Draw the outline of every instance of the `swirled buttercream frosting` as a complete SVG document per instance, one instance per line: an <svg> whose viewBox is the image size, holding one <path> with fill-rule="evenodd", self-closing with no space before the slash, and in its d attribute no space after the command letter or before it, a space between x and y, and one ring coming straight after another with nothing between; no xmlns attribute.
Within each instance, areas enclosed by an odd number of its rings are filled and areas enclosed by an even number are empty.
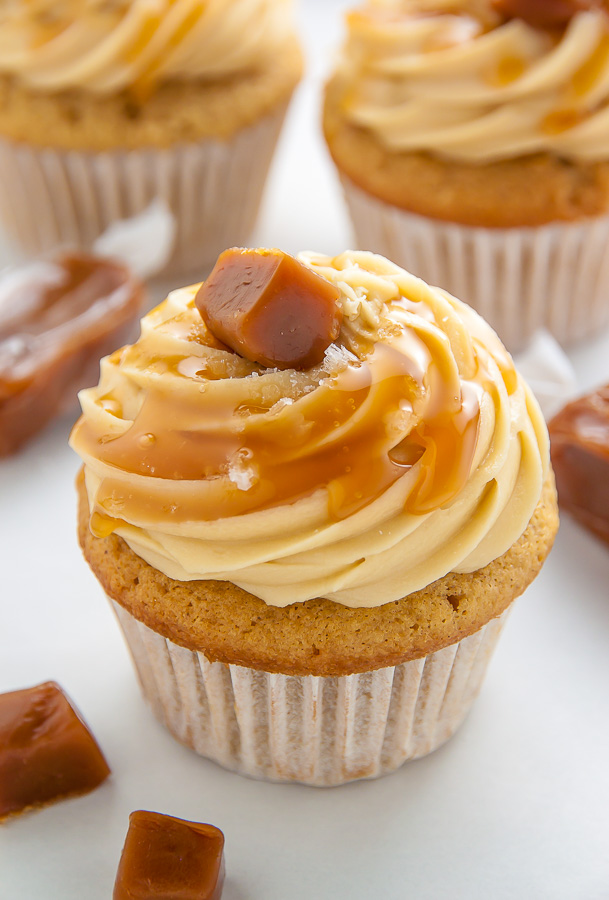
<svg viewBox="0 0 609 900"><path fill-rule="evenodd" d="M339 338L329 346L320 365L303 370L265 368L230 351L208 331L194 303L199 284L175 291L143 319L140 340L102 360L100 384L81 393L82 415L74 429L70 444L83 459L92 533L102 538L115 531L143 559L175 580L228 580L277 607L321 596L351 607L377 606L403 597L452 571L473 572L503 554L524 531L539 500L548 463L547 431L537 403L494 333L470 308L438 288L433 288L380 256L364 252L347 252L333 259L308 252L300 260L339 288L343 317Z"/></svg>
<svg viewBox="0 0 609 900"><path fill-rule="evenodd" d="M209 79L223 78L264 64L266 58L277 50L293 30L291 0L30 0L6 0L0 7L0 74L12 75L28 88L46 92L58 92L76 89L104 95L174 80Z"/></svg>
<svg viewBox="0 0 609 900"><path fill-rule="evenodd" d="M506 21L493 13L492 4L481 0L372 0L347 16L348 35L334 80L339 86L341 114L354 125L367 129L391 152L429 152L463 163L486 163L545 151L577 161L596 161L609 159L609 14L602 8L577 12L563 31L536 28L517 18Z"/></svg>

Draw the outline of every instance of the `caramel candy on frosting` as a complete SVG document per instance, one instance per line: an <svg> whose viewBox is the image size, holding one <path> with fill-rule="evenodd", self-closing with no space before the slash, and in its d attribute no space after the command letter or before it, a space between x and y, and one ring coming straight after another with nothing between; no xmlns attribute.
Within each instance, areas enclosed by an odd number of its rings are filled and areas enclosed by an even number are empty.
<svg viewBox="0 0 609 900"><path fill-rule="evenodd" d="M51 681L31 688L0 694L0 818L70 796L89 792L103 782L111 772L93 736L59 686Z"/></svg>
<svg viewBox="0 0 609 900"><path fill-rule="evenodd" d="M121 263L88 255L71 253L48 260L36 262L7 273L0 279L0 457L15 451L41 429L54 417L76 402L77 391L95 382L99 369L99 359L130 339L132 325L138 316L144 295L144 288Z"/></svg>
<svg viewBox="0 0 609 900"><path fill-rule="evenodd" d="M520 18L533 27L550 29L564 27L577 13L587 9L597 8L602 5L601 0L494 0L493 6L499 13L507 18Z"/></svg>
<svg viewBox="0 0 609 900"><path fill-rule="evenodd" d="M248 250L233 248L222 253L209 277L197 293L196 305L205 323L214 336L243 357L271 368L309 368L321 362L327 348L338 336L343 314L337 303L340 293L337 287L294 258L278 250L257 249Z"/></svg>
<svg viewBox="0 0 609 900"><path fill-rule="evenodd" d="M191 822L154 812L140 810L131 813L129 827L115 881L113 900L148 900L174 898L185 900L220 900L224 879L224 834L213 825Z"/></svg>
<svg viewBox="0 0 609 900"><path fill-rule="evenodd" d="M571 402L555 416L549 425L552 462L556 477L559 505L609 545L609 384L595 392Z"/></svg>

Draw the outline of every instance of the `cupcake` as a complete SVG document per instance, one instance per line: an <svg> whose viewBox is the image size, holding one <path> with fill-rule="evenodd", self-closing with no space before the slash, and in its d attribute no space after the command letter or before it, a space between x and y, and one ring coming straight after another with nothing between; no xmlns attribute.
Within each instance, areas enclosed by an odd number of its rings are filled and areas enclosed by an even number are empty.
<svg viewBox="0 0 609 900"><path fill-rule="evenodd" d="M521 349L537 329L546 328L564 345L596 333L609 322L609 60L609 16L602 4L577 0L555 3L548 0L373 0L347 17L347 41L325 95L324 126L327 143L342 180L359 244L384 254L434 284L439 284L470 304L487 319L511 351Z"/></svg>
<svg viewBox="0 0 609 900"><path fill-rule="evenodd" d="M176 218L176 244L168 269L187 270L213 260L228 243L246 241L253 227L271 159L290 96L301 75L302 57L292 18L291 0L211 0L205 3L182 0L37 0L26 3L10 0L0 6L0 219L9 235L28 253L38 254L64 244L86 248L113 222L142 212L156 197L166 202Z"/></svg>
<svg viewBox="0 0 609 900"><path fill-rule="evenodd" d="M78 482L80 543L122 626L145 694L157 716L181 742L232 770L260 778L328 785L381 775L438 747L458 729L478 691L490 655L512 603L536 576L552 544L558 521L546 426L536 402L496 335L469 307L376 254L349 251L335 258L305 253L298 262L276 251L232 251L223 254L206 283L177 290L143 319L140 340L102 360L99 386L80 393L82 413L70 440L85 465Z"/></svg>

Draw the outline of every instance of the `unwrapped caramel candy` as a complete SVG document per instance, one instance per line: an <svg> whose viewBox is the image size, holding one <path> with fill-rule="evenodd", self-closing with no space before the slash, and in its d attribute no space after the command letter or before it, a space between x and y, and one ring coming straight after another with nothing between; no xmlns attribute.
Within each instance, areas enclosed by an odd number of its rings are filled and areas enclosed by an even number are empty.
<svg viewBox="0 0 609 900"><path fill-rule="evenodd" d="M154 812L138 810L130 814L129 827L116 877L113 900L168 900L173 897L182 900L220 900L224 879L224 834L213 825L191 822Z"/></svg>
<svg viewBox="0 0 609 900"><path fill-rule="evenodd" d="M597 8L603 5L602 0L494 0L493 5L496 11L507 18L520 18L533 27L549 29L562 28L579 12L586 9Z"/></svg>
<svg viewBox="0 0 609 900"><path fill-rule="evenodd" d="M0 694L0 818L70 796L89 792L103 782L111 772L92 734L59 686L51 681L31 688Z"/></svg>
<svg viewBox="0 0 609 900"><path fill-rule="evenodd" d="M343 314L337 303L340 293L338 288L294 258L278 250L257 249L247 250L234 248L222 252L209 277L196 294L196 305L205 323L214 336L243 357L268 367L305 369L320 363L328 346L338 337Z"/></svg>
<svg viewBox="0 0 609 900"><path fill-rule="evenodd" d="M96 382L99 371L99 359L130 339L132 326L137 320L144 297L144 287L122 264L88 255L75 253L29 264L7 272L0 279L0 457L15 451L57 415L76 403L77 391Z"/></svg>
<svg viewBox="0 0 609 900"><path fill-rule="evenodd" d="M559 505L600 538L609 544L609 384L598 390L570 403L552 419L549 425L552 462L556 477Z"/></svg>

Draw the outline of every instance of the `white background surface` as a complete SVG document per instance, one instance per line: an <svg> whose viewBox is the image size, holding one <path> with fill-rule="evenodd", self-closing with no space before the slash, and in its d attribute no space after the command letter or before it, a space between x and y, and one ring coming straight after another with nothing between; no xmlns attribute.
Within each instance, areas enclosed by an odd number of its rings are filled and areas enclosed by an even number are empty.
<svg viewBox="0 0 609 900"><path fill-rule="evenodd" d="M554 900L601 900L609 896L609 550L566 519L543 574L516 605L474 709L460 732L443 749L380 780L327 789L259 783L228 773L177 744L155 720L141 698L117 625L76 544L73 482L79 463L65 444L72 417L56 423L17 457L0 462L0 558L3 588L0 609L0 692L55 678L76 701L100 743L114 772L110 780L94 793L12 820L0 827L0 900L109 900L130 812L140 807L218 825L226 834L227 880L223 900L381 900L461 900L531 898ZM294 103L277 156L254 244L337 253L349 246L351 237L339 190L318 132L318 90L339 28L338 3L304 0L303 20L309 53L309 74ZM570 353L582 390L609 380L609 334Z"/></svg>

